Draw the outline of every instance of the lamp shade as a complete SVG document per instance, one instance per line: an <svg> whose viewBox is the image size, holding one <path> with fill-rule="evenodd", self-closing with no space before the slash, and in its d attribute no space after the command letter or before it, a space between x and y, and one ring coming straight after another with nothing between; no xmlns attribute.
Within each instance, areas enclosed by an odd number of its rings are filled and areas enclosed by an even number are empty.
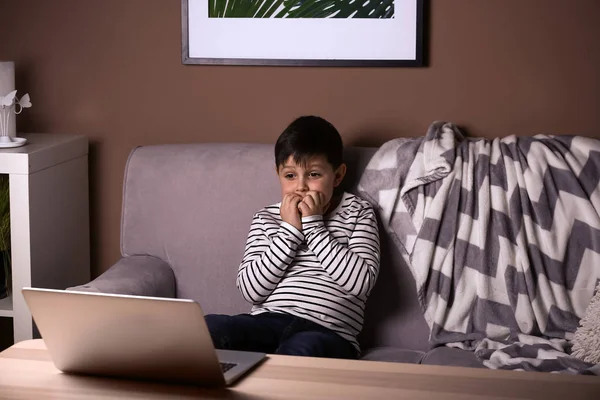
<svg viewBox="0 0 600 400"><path fill-rule="evenodd" d="M0 61L0 96L5 96L12 91L15 90L15 67L14 62L8 61ZM9 121L8 128L8 136L12 137L16 137L16 115L12 114Z"/></svg>

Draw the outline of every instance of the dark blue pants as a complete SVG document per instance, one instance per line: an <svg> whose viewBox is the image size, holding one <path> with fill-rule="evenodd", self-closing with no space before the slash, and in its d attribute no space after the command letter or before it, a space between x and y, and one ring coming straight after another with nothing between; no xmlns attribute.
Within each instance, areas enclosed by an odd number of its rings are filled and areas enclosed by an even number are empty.
<svg viewBox="0 0 600 400"><path fill-rule="evenodd" d="M318 357L357 359L357 351L351 343L332 331L308 320L287 314L275 313L264 313L256 315L242 314L233 316L212 314L205 316L206 322L216 348L228 350L253 351L277 354Z"/></svg>

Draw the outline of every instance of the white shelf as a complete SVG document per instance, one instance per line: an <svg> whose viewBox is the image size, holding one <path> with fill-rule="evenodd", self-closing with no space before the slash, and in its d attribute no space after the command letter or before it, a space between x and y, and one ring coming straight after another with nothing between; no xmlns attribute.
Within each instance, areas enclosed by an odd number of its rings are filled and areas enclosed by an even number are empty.
<svg viewBox="0 0 600 400"><path fill-rule="evenodd" d="M77 135L57 134L50 134L28 133L19 136L27 139L27 144L21 147L13 148L0 149L0 173L9 174L31 174L44 169L70 160L88 154L88 141L86 137Z"/></svg>
<svg viewBox="0 0 600 400"><path fill-rule="evenodd" d="M61 289L86 283L90 280L89 257L88 139L84 136L63 134L18 134L28 140L23 147L0 149L0 173L9 174L11 231L12 299L0 299L0 317L12 317L14 342L33 338L34 329L32 318L21 291L23 287L33 287Z"/></svg>
<svg viewBox="0 0 600 400"><path fill-rule="evenodd" d="M0 299L0 317L13 317L13 313L12 298L10 297L5 297L7 298Z"/></svg>

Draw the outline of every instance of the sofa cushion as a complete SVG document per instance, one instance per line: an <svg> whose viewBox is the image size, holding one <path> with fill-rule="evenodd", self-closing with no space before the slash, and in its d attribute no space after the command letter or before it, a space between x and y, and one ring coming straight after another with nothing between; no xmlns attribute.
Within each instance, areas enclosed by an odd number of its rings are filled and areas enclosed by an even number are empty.
<svg viewBox="0 0 600 400"><path fill-rule="evenodd" d="M392 347L426 351L430 348L428 340L429 330L418 301L415 281L404 258L380 224L381 258L381 263L379 276L367 302L364 327L359 339L362 348L373 348ZM350 184L346 189L356 194L356 186L368 162L372 157L376 149L351 147L346 150L345 158L349 166L346 182ZM402 163L403 168L409 169L411 162Z"/></svg>
<svg viewBox="0 0 600 400"><path fill-rule="evenodd" d="M379 276L366 304L364 327L359 339L362 348L396 347L423 351L427 351L430 347L428 342L429 330L419 304L415 286L415 282L405 261L395 246L391 244L388 236L381 234L381 264ZM383 228L379 228L381 233Z"/></svg>
<svg viewBox="0 0 600 400"><path fill-rule="evenodd" d="M396 348L397 347L381 347L379 348L373 348L363 352L361 359L363 360L393 362L408 363L412 363L416 364L420 363L425 354L424 352L420 351Z"/></svg>
<svg viewBox="0 0 600 400"><path fill-rule="evenodd" d="M103 293L113 293L131 295L158 297L175 297L175 278L172 270L170 266L162 260L156 257L139 255L141 256L137 256L123 257L109 269L92 281L86 284L74 287L67 288L67 290Z"/></svg>
<svg viewBox="0 0 600 400"><path fill-rule="evenodd" d="M422 359L420 364L437 365L459 366L463 367L484 368L486 367L480 362L472 351L468 351L455 348L447 347L444 346L435 348L426 353Z"/></svg>
<svg viewBox="0 0 600 400"><path fill-rule="evenodd" d="M160 258L171 266L175 274L177 297L193 299L199 302L205 313L237 314L250 311L250 306L239 293L235 285L238 266L243 254L245 243L253 214L262 207L277 202L280 196L272 146L256 144L201 143L145 146L135 149L129 157L124 182L121 239L122 256L145 254Z"/></svg>

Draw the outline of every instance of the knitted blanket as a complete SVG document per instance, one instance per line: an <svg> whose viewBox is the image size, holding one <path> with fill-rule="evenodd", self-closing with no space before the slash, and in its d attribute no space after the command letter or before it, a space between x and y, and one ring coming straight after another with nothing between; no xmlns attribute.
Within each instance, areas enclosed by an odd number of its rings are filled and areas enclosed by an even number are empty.
<svg viewBox="0 0 600 400"><path fill-rule="evenodd" d="M457 127L450 123L434 122L425 137L412 139L394 139L384 144L373 157L359 182L360 194L374 204L384 225L404 256L415 279L420 303L430 330L430 342L433 347L442 345L470 350L489 368L575 373L585 373L592 365L570 356L570 342L600 279L600 141L591 138L539 135L532 137L508 137L500 139L466 139ZM397 167L412 157L409 171Z"/></svg>

